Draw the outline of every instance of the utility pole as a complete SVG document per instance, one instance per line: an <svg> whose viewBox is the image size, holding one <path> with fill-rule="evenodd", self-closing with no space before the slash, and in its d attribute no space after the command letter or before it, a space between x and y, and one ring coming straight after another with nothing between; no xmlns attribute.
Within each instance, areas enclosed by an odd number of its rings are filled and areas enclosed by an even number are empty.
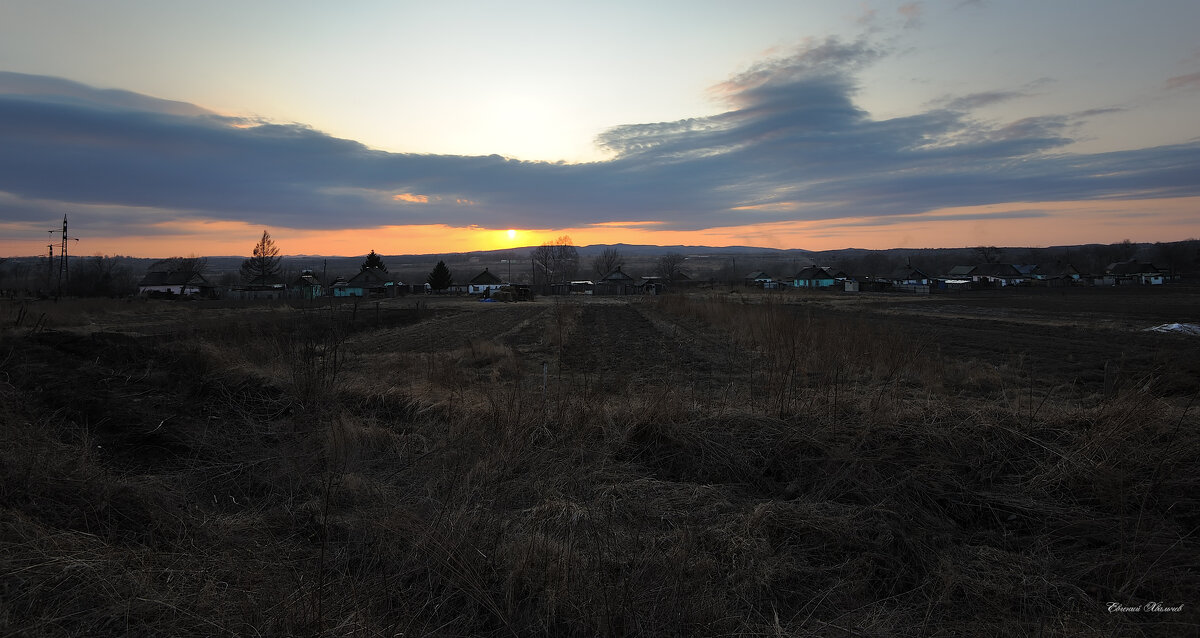
<svg viewBox="0 0 1200 638"><path fill-rule="evenodd" d="M67 217L65 214L61 231L55 230L48 231L51 235L56 232L61 232L61 236L60 259L58 275L56 298L61 296L64 278L69 281L69 271L68 244L69 240L79 241L78 238L70 237L68 233L68 222Z"/></svg>

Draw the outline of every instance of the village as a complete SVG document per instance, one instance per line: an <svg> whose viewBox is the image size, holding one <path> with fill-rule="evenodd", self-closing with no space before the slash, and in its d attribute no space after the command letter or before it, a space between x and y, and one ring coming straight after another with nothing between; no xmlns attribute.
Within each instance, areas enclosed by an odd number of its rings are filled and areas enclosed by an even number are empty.
<svg viewBox="0 0 1200 638"><path fill-rule="evenodd" d="M316 299L322 297L363 297L386 298L425 294L472 295L499 301L531 300L534 295L655 295L670 292L736 287L773 291L887 292L925 294L1018 287L1156 286L1183 279L1180 273L1135 259L1110 264L1100 273L1085 273L1068 263L1028 264L986 263L954 266L949 272L933 274L912 266L887 274L855 275L836 268L809 265L792 274L779 275L756 270L737 280L691 275L678 267L669 272L657 267L648 274L628 272L621 265L595 279L553 279L553 273L523 272L517 281L487 267L468 277L454 274L447 284L437 287L428 279L412 283L389 273L385 266L363 266L356 275L325 277L320 271L307 268L288 280L278 275L262 276L230 285L217 285L205 273L186 269L148 271L138 283L138 295L169 298L178 296L220 299Z"/></svg>

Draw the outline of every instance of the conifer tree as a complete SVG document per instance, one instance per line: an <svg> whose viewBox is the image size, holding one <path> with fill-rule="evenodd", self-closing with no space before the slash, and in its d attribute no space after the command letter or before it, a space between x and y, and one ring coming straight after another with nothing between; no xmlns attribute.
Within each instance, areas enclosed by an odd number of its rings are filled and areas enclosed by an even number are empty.
<svg viewBox="0 0 1200 638"><path fill-rule="evenodd" d="M440 260L428 276L427 281L432 289L436 291L444 290L449 288L453 282L451 272L442 260Z"/></svg>
<svg viewBox="0 0 1200 638"><path fill-rule="evenodd" d="M268 231L264 230L261 239L255 247L251 258L243 261L240 270L241 277L246 281L260 280L265 281L279 274L281 257L277 248Z"/></svg>
<svg viewBox="0 0 1200 638"><path fill-rule="evenodd" d="M381 258L374 250L371 250L360 268L361 271L365 271L369 268L377 268L386 273L388 271Z"/></svg>

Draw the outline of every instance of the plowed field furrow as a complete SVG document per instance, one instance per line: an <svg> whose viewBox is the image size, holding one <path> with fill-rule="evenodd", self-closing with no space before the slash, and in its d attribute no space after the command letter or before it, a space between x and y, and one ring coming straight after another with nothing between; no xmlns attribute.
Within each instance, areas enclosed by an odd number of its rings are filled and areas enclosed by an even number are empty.
<svg viewBox="0 0 1200 638"><path fill-rule="evenodd" d="M491 341L504 342L508 333L525 334L529 328L525 323L536 324L548 307L540 304L518 303L480 303L475 305L451 308L440 308L423 317L419 323L379 331L363 337L367 341L362 344L371 350L390 352L410 352L417 353L444 352L467 346L473 341Z"/></svg>
<svg viewBox="0 0 1200 638"><path fill-rule="evenodd" d="M562 365L568 371L595 374L652 384L685 384L691 386L710 385L723 376L719 354L698 349L685 331L665 330L647 317L635 304L588 304L583 306L575 328L563 352Z"/></svg>

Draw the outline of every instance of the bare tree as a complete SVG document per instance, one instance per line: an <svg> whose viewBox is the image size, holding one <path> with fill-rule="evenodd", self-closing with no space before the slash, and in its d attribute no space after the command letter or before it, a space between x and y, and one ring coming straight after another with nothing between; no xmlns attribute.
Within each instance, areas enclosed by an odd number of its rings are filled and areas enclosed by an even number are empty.
<svg viewBox="0 0 1200 638"><path fill-rule="evenodd" d="M998 262L1001 255L1002 250L994 246L978 246L974 249L984 261L984 263L990 264Z"/></svg>
<svg viewBox="0 0 1200 638"><path fill-rule="evenodd" d="M243 261L239 271L244 281L251 281L257 279L266 280L279 274L281 257L277 248L268 231L264 230L261 238L255 247L251 258Z"/></svg>
<svg viewBox="0 0 1200 638"><path fill-rule="evenodd" d="M531 259L533 263L535 283L539 281L543 283L547 283L551 282L554 276L553 267L553 247L549 242L533 249L531 252Z"/></svg>
<svg viewBox="0 0 1200 638"><path fill-rule="evenodd" d="M130 294L136 291L136 284L131 270L126 263L127 259L120 256L98 255L81 260L69 283L69 290L76 296L117 296Z"/></svg>
<svg viewBox="0 0 1200 638"><path fill-rule="evenodd" d="M1195 240L1184 241L1154 244L1151 254L1154 265L1165 268L1173 274L1194 269L1200 256L1200 241Z"/></svg>
<svg viewBox="0 0 1200 638"><path fill-rule="evenodd" d="M578 272L579 266L579 254L570 237L566 235L559 237L554 244L554 259L556 266L556 270L562 275L560 281L565 282L573 280Z"/></svg>
<svg viewBox="0 0 1200 638"><path fill-rule="evenodd" d="M608 247L593 258L591 263L593 272L599 277L604 277L616 269L624 264L622 256L616 248Z"/></svg>
<svg viewBox="0 0 1200 638"><path fill-rule="evenodd" d="M531 255L534 262L535 272L541 274L539 278L546 283L561 283L571 281L578 272L579 264L578 250L573 244L569 236L559 236L554 242L548 242L534 249Z"/></svg>
<svg viewBox="0 0 1200 638"><path fill-rule="evenodd" d="M1133 259L1137 252L1139 247L1128 239L1125 239L1120 242L1112 245L1113 251L1117 261L1128 261Z"/></svg>
<svg viewBox="0 0 1200 638"><path fill-rule="evenodd" d="M659 258L657 271L659 275L669 280L673 280L677 279L680 273L680 265L687 259L685 255L675 252L670 252Z"/></svg>

